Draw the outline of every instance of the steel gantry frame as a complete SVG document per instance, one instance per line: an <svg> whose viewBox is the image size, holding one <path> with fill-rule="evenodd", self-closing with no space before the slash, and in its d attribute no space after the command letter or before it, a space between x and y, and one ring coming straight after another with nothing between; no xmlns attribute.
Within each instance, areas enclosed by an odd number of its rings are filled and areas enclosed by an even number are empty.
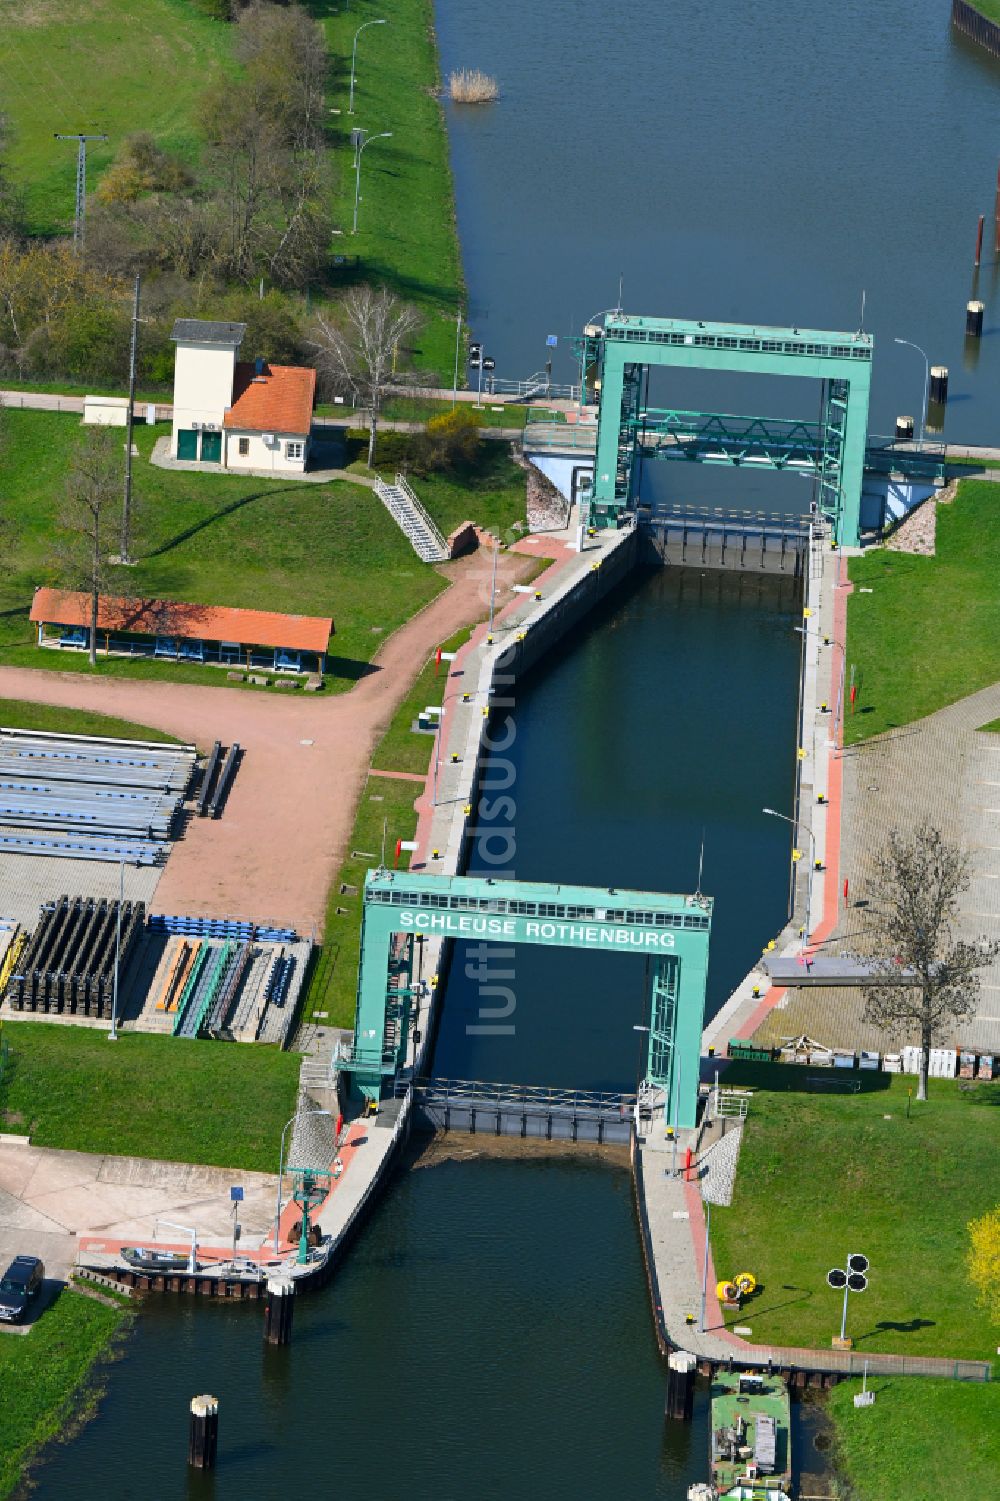
<svg viewBox="0 0 1000 1501"><path fill-rule="evenodd" d="M406 1063L412 1014L414 942L419 936L511 945L521 943L643 955L651 961L650 1018L646 1081L664 1091L666 1119L688 1128L695 1123L712 908L711 898L683 895L386 871L368 871L364 891L354 1043L340 1048L339 1063L361 1095L377 1102L386 1086L391 1094Z"/></svg>
<svg viewBox="0 0 1000 1501"><path fill-rule="evenodd" d="M645 438L661 419L664 442L650 450L663 456L679 433L670 431L670 420L688 421L688 456L710 462L737 462L741 443L754 462L768 462L765 427L777 434L773 467L801 467L818 478L818 506L832 524L837 542L853 545L860 540L860 509L866 447L873 341L869 334L643 317L612 312L603 325L588 325L581 345L582 372L599 394L598 436L589 524L599 527L615 526L623 512L634 508L638 458L646 447ZM643 412L642 393L645 374L651 367L707 370L814 378L823 383L822 417L819 423L695 414ZM691 418L716 427L702 432L699 452L699 426ZM795 465L791 453L803 455ZM712 439L722 446L705 447Z"/></svg>

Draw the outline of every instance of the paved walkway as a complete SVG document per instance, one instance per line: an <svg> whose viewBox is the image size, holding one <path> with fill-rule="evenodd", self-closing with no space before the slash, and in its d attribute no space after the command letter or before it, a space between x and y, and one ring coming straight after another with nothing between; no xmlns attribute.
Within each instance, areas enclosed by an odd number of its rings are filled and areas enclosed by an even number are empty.
<svg viewBox="0 0 1000 1501"><path fill-rule="evenodd" d="M247 1245L260 1244L273 1220L277 1179L264 1174L134 1158L47 1149L22 1144L7 1145L0 1136L0 1258L27 1251L42 1257L50 1274L64 1278L75 1262L80 1238L94 1249L106 1237L116 1245L151 1243L157 1219L163 1218L196 1228L200 1237L227 1245L232 1236L230 1185L241 1184L246 1192L240 1213ZM159 1232L163 1243L178 1241L178 1232L165 1227Z"/></svg>
<svg viewBox="0 0 1000 1501"><path fill-rule="evenodd" d="M154 910L219 916L228 914L277 919L294 925L305 935L322 933L327 892L347 847L357 804L375 745L409 687L437 644L483 614L492 565L475 554L440 567L452 584L385 641L374 660L374 669L343 695L277 699L230 688L130 680L18 668L0 668L0 695L99 711L145 724L207 749L216 738L246 749L221 819L192 821L171 854L156 891ZM511 586L529 567L523 555L513 552L500 556L497 596L502 607L513 598Z"/></svg>
<svg viewBox="0 0 1000 1501"><path fill-rule="evenodd" d="M872 948L864 908L855 906L872 876L874 857L884 849L889 830L911 831L926 818L970 852L973 882L965 897L959 931L966 938L994 934L1000 929L1000 735L979 733L979 726L1000 717L1000 687L998 683L901 729L888 732L844 751L843 873L848 878L851 901L823 951L864 953ZM903 1042L918 1042L916 1035L899 1036L890 1041L882 1031L862 1021L863 998L859 989L790 990L756 1033L772 1043L782 1036L805 1033L828 1046L897 1050ZM975 1020L954 1030L954 1042L976 1050L1000 1053L1000 961L983 972L982 1002Z"/></svg>

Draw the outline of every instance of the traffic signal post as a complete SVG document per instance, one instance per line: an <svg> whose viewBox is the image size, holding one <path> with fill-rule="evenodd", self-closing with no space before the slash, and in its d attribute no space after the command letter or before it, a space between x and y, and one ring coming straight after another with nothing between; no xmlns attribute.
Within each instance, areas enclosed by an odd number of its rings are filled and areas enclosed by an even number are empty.
<svg viewBox="0 0 1000 1501"><path fill-rule="evenodd" d="M843 1290L843 1304L841 1329L839 1337L833 1336L832 1345L836 1349L851 1350L853 1342L846 1334L848 1299L851 1292L864 1292L868 1285L867 1273L870 1265L868 1258L860 1253L850 1253L847 1259L846 1268L832 1268L827 1275L828 1286L836 1290Z"/></svg>

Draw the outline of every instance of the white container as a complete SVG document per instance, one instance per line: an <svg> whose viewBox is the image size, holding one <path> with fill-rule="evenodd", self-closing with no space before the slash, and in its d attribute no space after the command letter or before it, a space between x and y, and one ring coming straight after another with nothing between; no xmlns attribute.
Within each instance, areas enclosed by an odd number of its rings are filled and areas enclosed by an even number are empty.
<svg viewBox="0 0 1000 1501"><path fill-rule="evenodd" d="M902 1051L902 1073L916 1075L920 1073L921 1057L921 1048L912 1046L905 1046Z"/></svg>
<svg viewBox="0 0 1000 1501"><path fill-rule="evenodd" d="M903 1073L903 1063L902 1056L897 1053L888 1053L883 1056L882 1063L882 1070L889 1073Z"/></svg>

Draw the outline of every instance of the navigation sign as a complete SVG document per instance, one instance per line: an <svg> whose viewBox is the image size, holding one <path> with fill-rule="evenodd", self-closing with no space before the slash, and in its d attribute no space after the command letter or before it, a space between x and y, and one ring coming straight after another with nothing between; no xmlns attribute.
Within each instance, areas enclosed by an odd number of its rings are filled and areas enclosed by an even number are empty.
<svg viewBox="0 0 1000 1501"><path fill-rule="evenodd" d="M469 343L468 350L470 358L479 356L482 351L482 346L481 342L473 342L475 341Z"/></svg>
<svg viewBox="0 0 1000 1501"><path fill-rule="evenodd" d="M244 1201L244 1188L241 1186L231 1186L230 1191L231 1202L238 1203Z"/></svg>
<svg viewBox="0 0 1000 1501"><path fill-rule="evenodd" d="M482 368L487 371L494 371L496 364L495 358L491 357L484 357L482 360Z"/></svg>
<svg viewBox="0 0 1000 1501"><path fill-rule="evenodd" d="M553 334L546 335L546 347L554 348L558 346L558 336Z"/></svg>
<svg viewBox="0 0 1000 1501"><path fill-rule="evenodd" d="M835 1290L843 1290L844 1295L840 1336L833 1341L834 1345L844 1348L849 1345L846 1335L847 1306L850 1292L860 1293L866 1291L868 1284L867 1274L870 1264L868 1259L863 1253L849 1253L846 1262L846 1270L842 1268L831 1269L827 1274L828 1285Z"/></svg>
<svg viewBox="0 0 1000 1501"><path fill-rule="evenodd" d="M468 364L471 369L482 369L482 364L481 360L478 356L470 357Z"/></svg>

